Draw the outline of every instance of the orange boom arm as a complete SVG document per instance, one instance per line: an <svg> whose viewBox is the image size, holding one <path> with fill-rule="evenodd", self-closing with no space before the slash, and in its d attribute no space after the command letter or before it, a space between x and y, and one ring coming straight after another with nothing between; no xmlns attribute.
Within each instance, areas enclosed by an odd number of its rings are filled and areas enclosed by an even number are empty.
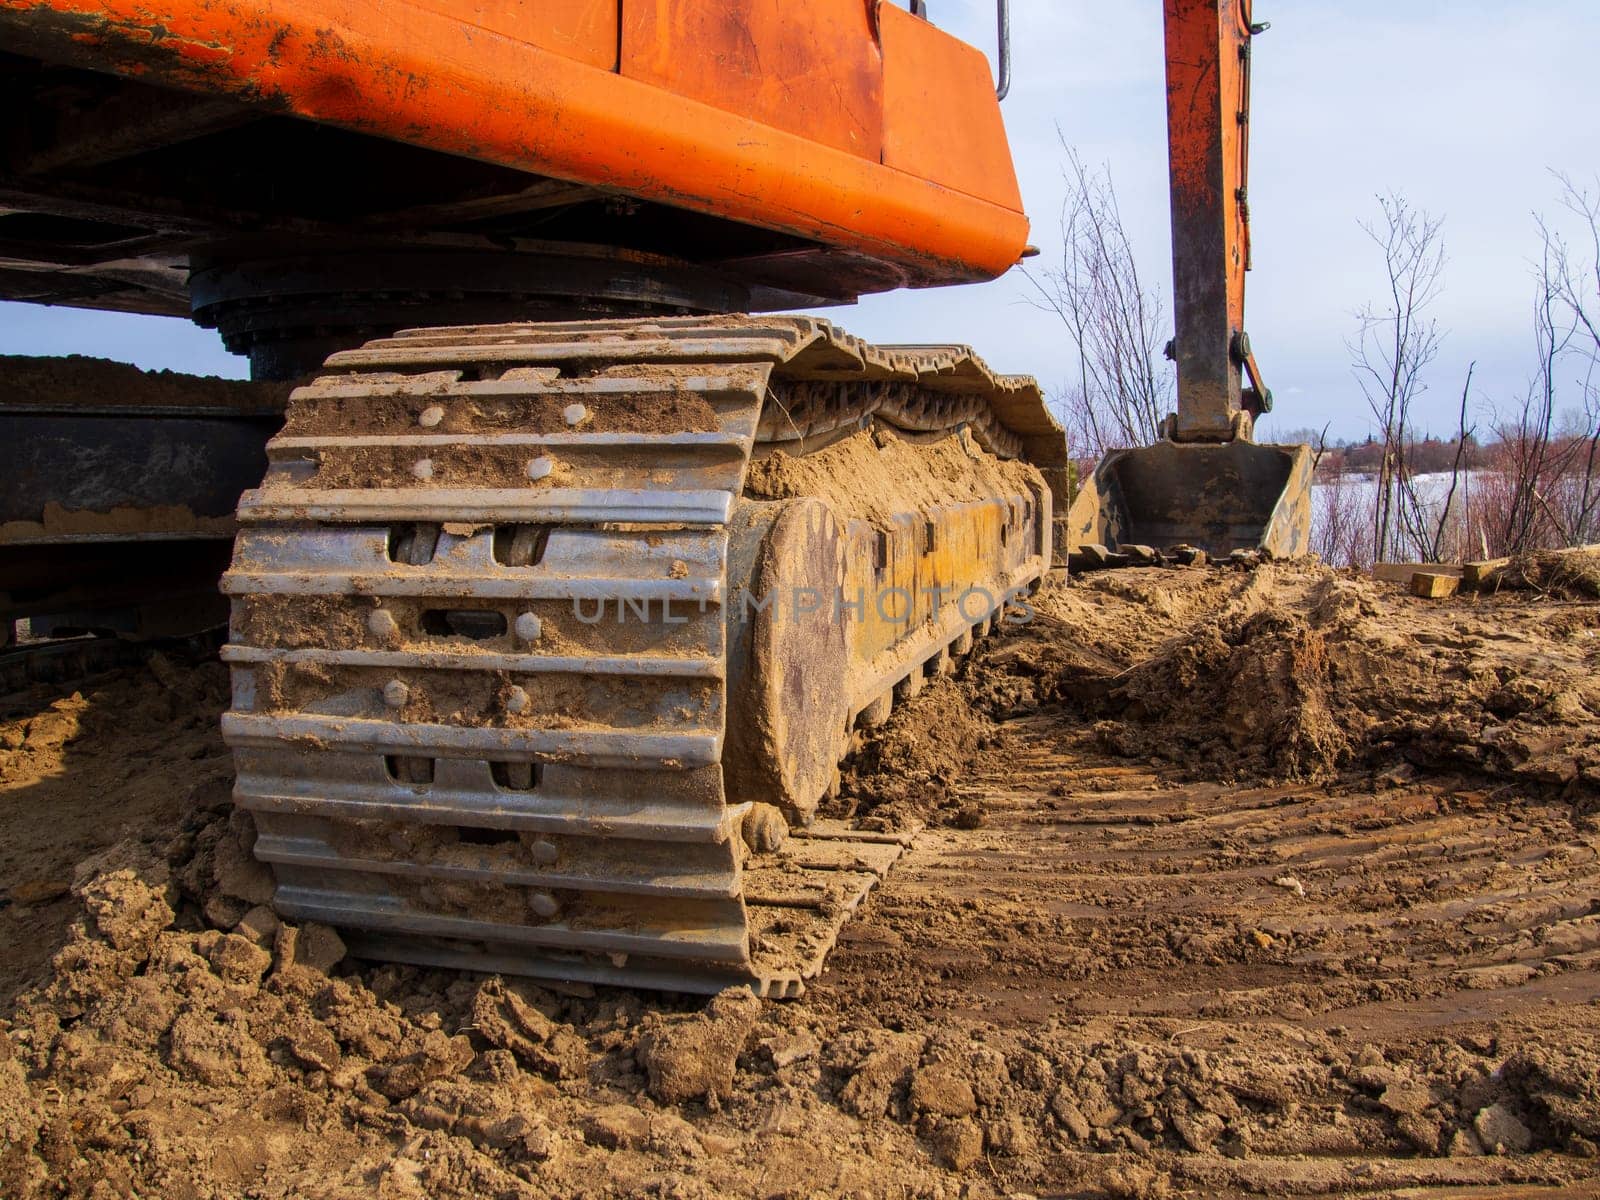
<svg viewBox="0 0 1600 1200"><path fill-rule="evenodd" d="M1244 329L1245 274L1250 264L1247 179L1248 169L1251 0L1166 0L1165 11L1176 335L1174 346L1179 392L1176 437L1186 441L1225 441L1234 437L1235 417L1242 409L1259 411L1270 401L1259 380ZM1242 391L1241 368L1248 368L1257 386L1254 392Z"/></svg>

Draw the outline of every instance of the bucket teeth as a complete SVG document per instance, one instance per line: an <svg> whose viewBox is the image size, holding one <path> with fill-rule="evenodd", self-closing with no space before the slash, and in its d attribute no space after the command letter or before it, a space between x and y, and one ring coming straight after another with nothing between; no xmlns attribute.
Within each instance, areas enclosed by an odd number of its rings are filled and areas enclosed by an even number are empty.
<svg viewBox="0 0 1600 1200"><path fill-rule="evenodd" d="M223 723L237 765L236 801L256 817L256 855L274 868L280 912L341 927L356 953L399 961L697 992L745 982L762 995L795 996L818 971L842 924L910 842L819 822L752 859L740 834L749 803L729 802L722 765L729 712L728 529L778 376L814 382L800 442L882 408L930 429L979 426L985 444L1009 448L1045 434L1025 382L992 375L959 346L876 350L810 318L723 318L414 330L332 357L324 376L297 391L262 485L241 498L241 530L224 587L232 602L233 704ZM972 641L965 625L927 650L936 665ZM841 410L840 378L874 400L854 415Z"/></svg>

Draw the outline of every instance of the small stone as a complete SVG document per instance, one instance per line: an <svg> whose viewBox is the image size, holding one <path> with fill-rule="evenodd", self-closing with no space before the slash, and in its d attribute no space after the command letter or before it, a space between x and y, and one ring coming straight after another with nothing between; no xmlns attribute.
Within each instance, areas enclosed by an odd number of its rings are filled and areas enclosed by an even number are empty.
<svg viewBox="0 0 1600 1200"><path fill-rule="evenodd" d="M206 900L202 910L209 924L217 928L229 929L236 925L250 908L250 904L237 898L219 893L213 895Z"/></svg>
<svg viewBox="0 0 1600 1200"><path fill-rule="evenodd" d="M434 465L431 459L424 458L416 461L411 468L411 472L416 479L423 480L431 480L434 474Z"/></svg>
<svg viewBox="0 0 1600 1200"><path fill-rule="evenodd" d="M1087 565L1104 566L1107 562L1111 553L1106 545L1095 543L1087 543L1078 547L1072 552L1074 557L1081 557Z"/></svg>
<svg viewBox="0 0 1600 1200"><path fill-rule="evenodd" d="M540 456L529 461L526 468L527 477L531 480L535 481L543 479L552 474L554 463L548 456Z"/></svg>
<svg viewBox="0 0 1600 1200"><path fill-rule="evenodd" d="M394 638L398 632L397 622L392 614L387 610L379 608L372 611L368 616L367 625L370 633L381 640L388 640Z"/></svg>
<svg viewBox="0 0 1600 1200"><path fill-rule="evenodd" d="M271 954L242 935L230 933L221 936L210 952L209 960L213 968L225 982L238 985L257 985L271 964Z"/></svg>
<svg viewBox="0 0 1600 1200"><path fill-rule="evenodd" d="M808 1031L803 1030L796 1033L776 1035L762 1040L760 1046L776 1070L783 1070L795 1064L815 1057L821 1050L819 1041Z"/></svg>
<svg viewBox="0 0 1600 1200"><path fill-rule="evenodd" d="M1055 1093L1050 1102L1051 1112L1071 1138L1076 1141L1086 1141L1090 1137L1091 1131L1090 1123L1064 1087Z"/></svg>
<svg viewBox="0 0 1600 1200"><path fill-rule="evenodd" d="M1306 893L1304 885L1295 876L1285 875L1274 880L1274 886L1293 892L1297 897L1304 897Z"/></svg>
<svg viewBox="0 0 1600 1200"><path fill-rule="evenodd" d="M505 705L506 711L515 715L519 715L527 711L531 700L526 690L519 686L513 686L506 692Z"/></svg>
<svg viewBox="0 0 1600 1200"><path fill-rule="evenodd" d="M265 905L256 905L248 910L233 927L232 931L265 948L270 943L280 924L278 917L271 908Z"/></svg>
<svg viewBox="0 0 1600 1200"><path fill-rule="evenodd" d="M984 1141L982 1129L970 1117L942 1122L932 1133L931 1140L941 1161L952 1171L963 1172L973 1166L982 1155Z"/></svg>
<svg viewBox="0 0 1600 1200"><path fill-rule="evenodd" d="M331 927L314 922L304 924L299 928L294 957L297 963L316 971L326 974L346 956L347 948L339 934Z"/></svg>
<svg viewBox="0 0 1600 1200"><path fill-rule="evenodd" d="M1495 1154L1521 1153L1531 1149L1534 1137L1527 1126L1504 1104L1497 1103L1479 1111L1473 1122L1473 1129L1484 1148Z"/></svg>
<svg viewBox="0 0 1600 1200"><path fill-rule="evenodd" d="M514 623L514 632L520 640L531 643L539 640L542 633L542 623L539 617L530 612L524 612L517 617Z"/></svg>
<svg viewBox="0 0 1600 1200"><path fill-rule="evenodd" d="M581 424L587 419L589 412L585 405L577 402L566 407L563 414L566 424L570 427L575 427Z"/></svg>
<svg viewBox="0 0 1600 1200"><path fill-rule="evenodd" d="M339 1067L342 1057L339 1044L327 1027L319 1022L302 1017L291 1020L287 1029L274 1043L274 1049L288 1056L305 1069L321 1071L331 1074Z"/></svg>
<svg viewBox="0 0 1600 1200"><path fill-rule="evenodd" d="M743 841L752 852L759 854L773 853L782 847L788 835L788 826L782 812L774 805L756 802L745 816L741 829Z"/></svg>
<svg viewBox="0 0 1600 1200"><path fill-rule="evenodd" d="M442 421L445 414L444 410L441 406L433 405L423 409L418 418L418 424L424 428L433 428L438 426Z"/></svg>
<svg viewBox="0 0 1600 1200"><path fill-rule="evenodd" d="M1386 1087L1379 1098L1379 1104L1390 1112L1398 1116L1420 1114L1433 1103L1433 1097L1427 1088L1412 1084L1397 1083Z"/></svg>
<svg viewBox="0 0 1600 1200"><path fill-rule="evenodd" d="M985 1143L994 1154L1006 1157L1028 1158L1037 1150L1037 1140L1028 1124L1019 1116L1013 1114L989 1123L985 1131Z"/></svg>
<svg viewBox="0 0 1600 1200"><path fill-rule="evenodd" d="M911 1107L915 1112L953 1118L969 1116L976 1112L977 1105L972 1087L961 1071L951 1064L937 1063L919 1069L912 1074L909 1096Z"/></svg>
<svg viewBox="0 0 1600 1200"><path fill-rule="evenodd" d="M528 907L533 914L542 919L549 920L560 914L560 905L557 899L549 893L538 891L531 891L528 896Z"/></svg>
<svg viewBox="0 0 1600 1200"><path fill-rule="evenodd" d="M612 1150L632 1149L647 1141L650 1133L650 1115L637 1108L621 1104L604 1107L590 1114L584 1121L582 1127L584 1139L588 1144Z"/></svg>

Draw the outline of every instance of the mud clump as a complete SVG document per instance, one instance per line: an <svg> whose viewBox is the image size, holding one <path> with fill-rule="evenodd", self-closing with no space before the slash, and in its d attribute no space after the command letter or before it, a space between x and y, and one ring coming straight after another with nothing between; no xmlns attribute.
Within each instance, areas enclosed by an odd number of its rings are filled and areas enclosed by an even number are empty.
<svg viewBox="0 0 1600 1200"><path fill-rule="evenodd" d="M898 710L890 724L875 733L845 762L840 802L829 806L830 811L855 819L862 829L892 831L914 828L931 821L954 823L974 816L962 817L964 806L955 789L975 757L996 743L996 725L976 707L964 689L947 680L936 680Z"/></svg>
<svg viewBox="0 0 1600 1200"><path fill-rule="evenodd" d="M661 1019L658 1024L646 1027L639 1040L638 1061L648 1074L650 1095L663 1103L676 1104L700 1098L714 1104L732 1095L735 1065L762 1011L761 1002L745 987L719 993L701 1014Z"/></svg>
<svg viewBox="0 0 1600 1200"><path fill-rule="evenodd" d="M1600 783L1600 696L1589 643L1600 620L1593 609L1563 608L1523 596L1463 597L1447 609L1425 605L1400 590L1305 563L1270 564L1248 573L1212 570L1106 572L1042 594L1035 602L1045 619L1027 627L994 665L1023 681L1038 700L1061 704L1091 721L1104 748L1126 757L1181 764L1198 777L1325 782L1351 770L1453 769L1591 794ZM1539 662L1536 676L1527 671L1530 654Z"/></svg>
<svg viewBox="0 0 1600 1200"><path fill-rule="evenodd" d="M1531 552L1515 557L1499 575L1495 586L1511 589L1524 589L1555 598L1574 600L1600 600L1600 549L1585 548L1581 550Z"/></svg>

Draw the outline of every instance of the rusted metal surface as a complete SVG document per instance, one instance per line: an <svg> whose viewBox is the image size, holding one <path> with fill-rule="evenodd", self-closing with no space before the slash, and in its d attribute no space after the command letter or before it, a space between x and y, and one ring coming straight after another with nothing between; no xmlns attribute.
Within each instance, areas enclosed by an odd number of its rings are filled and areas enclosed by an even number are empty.
<svg viewBox="0 0 1600 1200"><path fill-rule="evenodd" d="M0 357L0 623L22 618L142 637L193 632L220 624L227 614L216 588L235 529L234 510L241 492L258 483L266 467L265 443L281 423L282 395L253 385L141 372L127 365L80 358L58 359Z"/></svg>
<svg viewBox="0 0 1600 1200"><path fill-rule="evenodd" d="M1219 558L1239 549L1264 549L1280 557L1296 557L1310 552L1312 454L1308 447L1260 445L1240 439L1215 445L1163 442L1152 446L1108 454L1081 489L1070 511L1068 547L1144 545L1160 549L1189 544Z"/></svg>
<svg viewBox="0 0 1600 1200"><path fill-rule="evenodd" d="M233 536L233 512L241 492L257 482L266 469L265 443L280 423L274 417L243 419L221 415L173 415L163 412L22 412L0 408L0 546L35 543Z"/></svg>
<svg viewBox="0 0 1600 1200"><path fill-rule="evenodd" d="M891 264L922 285L993 277L1016 263L1027 236L990 80L978 53L895 9L882 11L885 25L904 17L884 78L886 139L903 116L897 144L886 140L883 158L846 149L596 66L543 45L538 31L508 32L497 18L474 24L471 5L349 5L327 0L171 0L155 9L131 0L2 0L0 29L22 52L213 97L230 97L280 113L541 175L594 186L795 235ZM927 145L918 131L945 110L905 113L889 93L908 94L894 79L920 79L941 104L961 113L962 136ZM866 27L835 51L828 68L847 80L861 75L838 64L868 62L877 49ZM654 7L654 0L624 0L623 27L634 8ZM953 60L966 64L958 74L941 76Z"/></svg>
<svg viewBox="0 0 1600 1200"><path fill-rule="evenodd" d="M1244 328L1245 273L1249 264L1247 171L1248 153L1248 64L1251 51L1250 0L1165 0L1168 106L1178 393L1176 436L1180 441L1230 441L1235 435L1233 416L1241 410L1241 357L1235 353L1235 338Z"/></svg>
<svg viewBox="0 0 1600 1200"><path fill-rule="evenodd" d="M1003 211L1022 212L1022 203L988 60L980 50L948 36L904 10L885 4L878 11L884 66L884 165L899 173L929 181L944 189L993 204ZM1010 251L1020 257L1022 245Z"/></svg>
<svg viewBox="0 0 1600 1200"><path fill-rule="evenodd" d="M883 56L874 33L870 6L858 0L809 0L805 5L776 4L763 0L623 0L622 74L679 95L872 161L881 161L883 149Z"/></svg>
<svg viewBox="0 0 1600 1200"><path fill-rule="evenodd" d="M993 440L1045 442L1051 424L1035 384L992 374L961 347L872 348L813 319L749 319L527 325L416 331L334 357L327 377L298 392L265 484L242 501L243 529L225 588L234 600L234 705L223 726L238 763L237 800L258 816L258 855L275 866L281 910L345 927L360 952L402 960L700 992L746 981L763 995L795 995L819 969L839 927L903 848L822 825L769 856L747 857L740 830L752 803L780 801L803 822L831 782L853 718L897 689L912 688L996 619L955 602L963 586L980 583L996 596L1024 588L1048 566L1049 499L1044 489L969 505L924 507L887 532L834 521L820 501L750 502L740 495L769 399L801 385L853 378L860 416L896 411L934 427L943 400L989 388ZM845 592L857 583L917 597L889 614L795 619L796 596ZM780 611L745 613L733 589L778 588ZM930 395L886 409L871 392L922 380ZM661 426L646 414L673 409L702 416ZM431 536L398 540L394 530L426 524ZM543 537L522 543L507 530L539 528ZM955 404L944 429L958 428L968 411Z"/></svg>

